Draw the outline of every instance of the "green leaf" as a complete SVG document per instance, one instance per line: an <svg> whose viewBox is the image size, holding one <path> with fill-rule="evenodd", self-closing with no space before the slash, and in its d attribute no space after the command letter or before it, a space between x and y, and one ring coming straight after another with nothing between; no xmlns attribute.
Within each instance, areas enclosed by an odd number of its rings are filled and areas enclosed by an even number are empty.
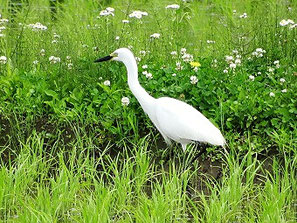
<svg viewBox="0 0 297 223"><path fill-rule="evenodd" d="M58 99L58 95L55 91L51 90L46 90L44 91L46 95L53 97L54 99Z"/></svg>

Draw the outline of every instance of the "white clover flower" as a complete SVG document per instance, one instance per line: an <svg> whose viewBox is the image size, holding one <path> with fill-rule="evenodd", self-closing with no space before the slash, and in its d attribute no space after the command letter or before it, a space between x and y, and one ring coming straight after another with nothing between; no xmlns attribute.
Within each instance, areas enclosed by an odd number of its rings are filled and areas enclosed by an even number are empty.
<svg viewBox="0 0 297 223"><path fill-rule="evenodd" d="M184 53L182 57L182 58L184 62L189 62L193 61L193 56L191 54L185 53Z"/></svg>
<svg viewBox="0 0 297 223"><path fill-rule="evenodd" d="M185 54L187 50L185 49L187 48L181 48L180 52L182 53L180 54Z"/></svg>
<svg viewBox="0 0 297 223"><path fill-rule="evenodd" d="M114 16L114 13L113 12L115 11L114 8L108 7L107 8L99 12L101 13L98 15L103 16L107 16L111 15Z"/></svg>
<svg viewBox="0 0 297 223"><path fill-rule="evenodd" d="M111 84L109 80L105 80L103 84L106 86L110 86L110 84Z"/></svg>
<svg viewBox="0 0 297 223"><path fill-rule="evenodd" d="M223 73L228 73L228 71L229 70L225 69L224 68Z"/></svg>
<svg viewBox="0 0 297 223"><path fill-rule="evenodd" d="M243 14L238 17L241 18L247 18L247 16L248 18L247 13L243 13Z"/></svg>
<svg viewBox="0 0 297 223"><path fill-rule="evenodd" d="M148 65L144 64L146 65L142 65L143 70L144 69L147 69L148 67Z"/></svg>
<svg viewBox="0 0 297 223"><path fill-rule="evenodd" d="M176 73L173 73L172 76L175 77L176 75Z"/></svg>
<svg viewBox="0 0 297 223"><path fill-rule="evenodd" d="M1 26L0 28L0 32L6 29L6 27L5 26Z"/></svg>
<svg viewBox="0 0 297 223"><path fill-rule="evenodd" d="M45 56L45 49L41 49L40 51L40 55L43 56Z"/></svg>
<svg viewBox="0 0 297 223"><path fill-rule="evenodd" d="M0 37L4 37L5 35L6 34L0 33Z"/></svg>
<svg viewBox="0 0 297 223"><path fill-rule="evenodd" d="M280 78L280 82L283 83L285 82L285 79L284 78Z"/></svg>
<svg viewBox="0 0 297 223"><path fill-rule="evenodd" d="M134 11L130 14L129 15L130 18L135 18L140 19L144 16L148 16L148 13L144 11L141 11L138 10Z"/></svg>
<svg viewBox="0 0 297 223"><path fill-rule="evenodd" d="M159 33L155 33L149 36L152 38L157 39L161 38L160 37L160 34Z"/></svg>
<svg viewBox="0 0 297 223"><path fill-rule="evenodd" d="M114 13L111 13L105 10L101 10L103 11L100 11L99 15L102 16L106 16L113 15L114 17ZM99 18L101 17L96 17Z"/></svg>
<svg viewBox="0 0 297 223"><path fill-rule="evenodd" d="M263 53L264 54L267 52L261 48L257 48L253 53L252 51L252 55L257 57L258 58L263 57Z"/></svg>
<svg viewBox="0 0 297 223"><path fill-rule="evenodd" d="M139 57L135 57L135 60L138 62L142 61L141 60L141 58Z"/></svg>
<svg viewBox="0 0 297 223"><path fill-rule="evenodd" d="M225 56L225 59L227 63L232 63L233 59L234 60L233 56L227 56L229 55Z"/></svg>
<svg viewBox="0 0 297 223"><path fill-rule="evenodd" d="M127 97L123 97L121 100L122 105L124 106L128 106L130 102L129 98Z"/></svg>
<svg viewBox="0 0 297 223"><path fill-rule="evenodd" d="M68 63L67 66L68 70L72 70L73 68L73 64L72 63Z"/></svg>
<svg viewBox="0 0 297 223"><path fill-rule="evenodd" d="M55 33L54 33L53 37L58 39L59 37L60 39L60 35L59 35Z"/></svg>
<svg viewBox="0 0 297 223"><path fill-rule="evenodd" d="M241 61L238 57L235 61L235 64L241 64Z"/></svg>
<svg viewBox="0 0 297 223"><path fill-rule="evenodd" d="M54 40L56 39L52 40L51 44L52 43L54 44L58 43L58 40Z"/></svg>
<svg viewBox="0 0 297 223"><path fill-rule="evenodd" d="M263 49L261 48L256 48L255 52L262 53L263 51Z"/></svg>
<svg viewBox="0 0 297 223"><path fill-rule="evenodd" d="M148 72L147 74L146 72L146 78L151 79L153 78L153 75L152 74Z"/></svg>
<svg viewBox="0 0 297 223"><path fill-rule="evenodd" d="M71 56L66 56L66 60L71 61Z"/></svg>
<svg viewBox="0 0 297 223"><path fill-rule="evenodd" d="M36 65L40 62L38 60L34 60L33 63L33 65Z"/></svg>
<svg viewBox="0 0 297 223"><path fill-rule="evenodd" d="M100 49L96 46L92 48L94 52L95 51L98 51Z"/></svg>
<svg viewBox="0 0 297 223"><path fill-rule="evenodd" d="M142 73L143 75L147 75L148 72L147 71L143 71Z"/></svg>
<svg viewBox="0 0 297 223"><path fill-rule="evenodd" d="M237 10L233 10L233 14L236 14L237 12Z"/></svg>
<svg viewBox="0 0 297 223"><path fill-rule="evenodd" d="M7 57L5 56L0 56L0 64L6 64L7 62Z"/></svg>
<svg viewBox="0 0 297 223"><path fill-rule="evenodd" d="M60 62L61 61L60 57L55 57L56 62Z"/></svg>
<svg viewBox="0 0 297 223"><path fill-rule="evenodd" d="M207 42L206 40L207 44L214 44L216 42L213 40L207 40Z"/></svg>
<svg viewBox="0 0 297 223"><path fill-rule="evenodd" d="M275 97L275 94L272 92L270 92L269 96L271 97Z"/></svg>
<svg viewBox="0 0 297 223"><path fill-rule="evenodd" d="M176 62L176 68L174 69L179 70L183 70L183 66L181 66L181 62Z"/></svg>
<svg viewBox="0 0 297 223"><path fill-rule="evenodd" d="M293 24L289 26L289 29L293 29L297 27L297 23L295 24Z"/></svg>
<svg viewBox="0 0 297 223"><path fill-rule="evenodd" d="M115 10L115 9L111 7L107 7L106 10L110 12L114 12Z"/></svg>
<svg viewBox="0 0 297 223"><path fill-rule="evenodd" d="M147 52L144 50L142 50L138 53L142 56L145 56Z"/></svg>
<svg viewBox="0 0 297 223"><path fill-rule="evenodd" d="M119 40L120 38L121 37L117 36L116 35L115 40Z"/></svg>
<svg viewBox="0 0 297 223"><path fill-rule="evenodd" d="M122 23L127 24L131 21L128 20L122 20Z"/></svg>
<svg viewBox="0 0 297 223"><path fill-rule="evenodd" d="M83 44L82 46L83 48L87 48L90 47L86 44Z"/></svg>
<svg viewBox="0 0 297 223"><path fill-rule="evenodd" d="M26 26L30 28L34 31L43 31L47 30L47 26L42 25L42 24L38 22L34 24L30 24Z"/></svg>
<svg viewBox="0 0 297 223"><path fill-rule="evenodd" d="M261 72L256 73L259 75L261 75Z"/></svg>
<svg viewBox="0 0 297 223"><path fill-rule="evenodd" d="M271 67L269 67L268 70L268 72L272 73L272 71L273 73L275 69Z"/></svg>
<svg viewBox="0 0 297 223"><path fill-rule="evenodd" d="M10 21L7 19L0 19L0 24L7 23Z"/></svg>
<svg viewBox="0 0 297 223"><path fill-rule="evenodd" d="M53 64L59 63L61 60L59 57L51 56L49 58L50 63Z"/></svg>
<svg viewBox="0 0 297 223"><path fill-rule="evenodd" d="M275 60L277 61L274 61L274 65L277 65L275 66L279 65L279 60Z"/></svg>
<svg viewBox="0 0 297 223"><path fill-rule="evenodd" d="M236 50L232 50L233 55L234 54L238 54L238 50L234 49Z"/></svg>
<svg viewBox="0 0 297 223"><path fill-rule="evenodd" d="M180 8L181 7L177 4L171 4L173 5L168 5L164 8L169 9L175 9L176 10Z"/></svg>
<svg viewBox="0 0 297 223"><path fill-rule="evenodd" d="M235 69L237 65L234 63L232 63L228 66L232 69Z"/></svg>
<svg viewBox="0 0 297 223"><path fill-rule="evenodd" d="M172 56L176 56L177 55L177 51L173 51L170 53Z"/></svg>
<svg viewBox="0 0 297 223"><path fill-rule="evenodd" d="M198 69L198 67L194 67L193 70L196 72L198 72L199 67Z"/></svg>
<svg viewBox="0 0 297 223"><path fill-rule="evenodd" d="M190 79L191 84L193 84L193 85L197 83L198 82L198 78L195 76L191 76Z"/></svg>
<svg viewBox="0 0 297 223"><path fill-rule="evenodd" d="M287 89L285 89L281 90L282 93L286 93L287 91Z"/></svg>
<svg viewBox="0 0 297 223"><path fill-rule="evenodd" d="M252 75L250 75L249 78L251 81L254 81L255 77Z"/></svg>

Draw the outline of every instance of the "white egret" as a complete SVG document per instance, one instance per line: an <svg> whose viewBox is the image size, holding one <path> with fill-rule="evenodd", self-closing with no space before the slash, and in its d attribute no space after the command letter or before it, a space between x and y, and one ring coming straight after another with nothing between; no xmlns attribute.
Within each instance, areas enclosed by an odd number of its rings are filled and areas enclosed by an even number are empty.
<svg viewBox="0 0 297 223"><path fill-rule="evenodd" d="M173 98L163 97L156 99L149 95L141 85L138 80L138 67L133 53L127 48L118 49L108 56L96 60L95 62L101 62L111 60L123 62L126 67L128 76L128 84L130 89L141 105L144 111L149 117L155 126L164 138L166 143L170 146L172 140L181 144L184 152L188 143L203 142L218 146L224 146L225 140L219 129L214 126L206 117L193 107L183 102Z"/></svg>

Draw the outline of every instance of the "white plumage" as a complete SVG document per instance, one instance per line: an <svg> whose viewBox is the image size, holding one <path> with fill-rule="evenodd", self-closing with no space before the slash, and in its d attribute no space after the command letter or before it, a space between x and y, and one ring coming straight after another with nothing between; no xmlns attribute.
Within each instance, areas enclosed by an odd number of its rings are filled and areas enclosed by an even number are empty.
<svg viewBox="0 0 297 223"><path fill-rule="evenodd" d="M187 144L194 142L204 142L219 146L224 146L225 140L219 129L214 126L207 118L193 107L179 100L167 97L163 97L156 99L149 95L140 85L138 79L138 70L136 61L132 52L126 48L120 48L109 56L97 60L94 62L100 62L108 60L114 60L123 62L127 68L128 78L128 84L131 90L141 105L144 111L145 111L165 140L167 144L171 144L171 140L181 143L184 152Z"/></svg>

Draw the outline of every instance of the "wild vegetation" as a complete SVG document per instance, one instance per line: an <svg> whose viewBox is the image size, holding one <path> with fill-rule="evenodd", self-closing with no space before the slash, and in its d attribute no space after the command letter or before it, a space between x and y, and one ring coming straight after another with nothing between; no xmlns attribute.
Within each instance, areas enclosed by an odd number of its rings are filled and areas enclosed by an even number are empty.
<svg viewBox="0 0 297 223"><path fill-rule="evenodd" d="M234 222L297 222L297 175L296 171L297 153L297 22L297 2L292 0L268 1L257 0L167 1L145 0L127 1L71 0L67 1L49 1L45 0L25 1L0 0L0 219L4 222ZM154 97L168 96L180 99L195 107L220 128L228 143L225 149L206 145L207 153L193 161L202 145L189 147L184 154L179 144L168 148L128 88L125 67L118 63L94 64L93 60L106 55L121 47L129 47L134 53L138 62L140 83Z"/></svg>

